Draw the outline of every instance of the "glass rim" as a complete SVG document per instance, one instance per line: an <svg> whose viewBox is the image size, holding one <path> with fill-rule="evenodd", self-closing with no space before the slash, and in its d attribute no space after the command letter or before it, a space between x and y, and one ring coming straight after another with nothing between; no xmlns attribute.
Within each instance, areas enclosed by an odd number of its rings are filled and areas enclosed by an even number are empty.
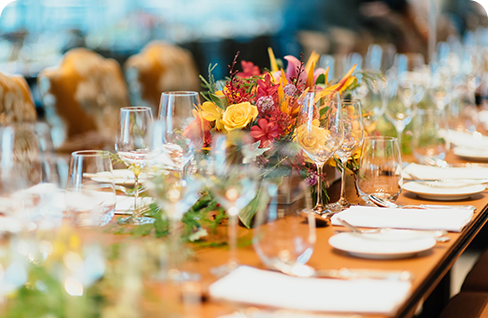
<svg viewBox="0 0 488 318"><path fill-rule="evenodd" d="M124 107L121 107L120 110L135 111L140 111L151 110L151 108L146 106L128 106Z"/></svg>
<svg viewBox="0 0 488 318"><path fill-rule="evenodd" d="M110 152L106 150L79 150L71 153L72 156L79 156L92 157L96 157L104 155L108 155Z"/></svg>
<svg viewBox="0 0 488 318"><path fill-rule="evenodd" d="M161 96L191 96L196 95L197 97L199 93L195 91L171 91L169 92L163 92L162 91Z"/></svg>
<svg viewBox="0 0 488 318"><path fill-rule="evenodd" d="M376 141L398 141L398 139L397 137L387 136L365 136L364 139L367 140L365 139Z"/></svg>

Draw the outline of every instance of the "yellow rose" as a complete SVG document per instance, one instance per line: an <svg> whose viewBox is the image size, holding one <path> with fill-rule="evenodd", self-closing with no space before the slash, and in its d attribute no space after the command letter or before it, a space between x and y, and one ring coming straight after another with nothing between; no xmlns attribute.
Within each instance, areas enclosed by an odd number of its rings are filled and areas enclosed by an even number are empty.
<svg viewBox="0 0 488 318"><path fill-rule="evenodd" d="M329 131L323 128L312 125L303 124L297 128L296 135L296 139L297 141L305 152L312 160L316 161L321 159L320 157L330 154L331 151L329 143L330 138L329 137L330 134Z"/></svg>
<svg viewBox="0 0 488 318"><path fill-rule="evenodd" d="M221 121L227 131L231 131L235 129L241 129L247 126L251 121L257 117L258 113L257 107L252 105L248 102L242 102L244 103L235 104L228 106L223 115Z"/></svg>

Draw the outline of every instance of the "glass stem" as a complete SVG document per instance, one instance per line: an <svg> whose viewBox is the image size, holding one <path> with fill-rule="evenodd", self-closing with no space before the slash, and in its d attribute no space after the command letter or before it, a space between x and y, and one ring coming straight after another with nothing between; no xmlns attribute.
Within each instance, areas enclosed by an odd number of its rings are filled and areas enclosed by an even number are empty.
<svg viewBox="0 0 488 318"><path fill-rule="evenodd" d="M180 234L179 222L178 218L172 216L169 218L170 224L170 244L172 259L172 263L170 267L170 270L174 269L175 271L177 268L177 264L179 263L179 259L178 255L179 255L183 254L181 253L179 244Z"/></svg>
<svg viewBox="0 0 488 318"><path fill-rule="evenodd" d="M340 158L341 164L342 164L341 171L341 189L339 203L345 202L346 201L345 196L345 188L346 182L345 178L346 176L345 172L346 170L345 165L347 161L347 159Z"/></svg>
<svg viewBox="0 0 488 318"><path fill-rule="evenodd" d="M139 169L141 169L137 166L135 167L134 168L134 206L133 219L139 218L140 217L138 207L137 209L137 204L139 192L138 185L139 187Z"/></svg>
<svg viewBox="0 0 488 318"><path fill-rule="evenodd" d="M323 208L323 204L322 185L322 180L323 168L325 163L320 163L316 162L317 170L317 175L318 173L316 192L317 190L317 200L314 209L317 212L322 212Z"/></svg>
<svg viewBox="0 0 488 318"><path fill-rule="evenodd" d="M235 214L235 211L230 212L232 213L228 213L228 223L229 221L228 228L229 251L229 265L232 267L237 267L238 262L237 257L237 236L238 216L236 212ZM237 210L236 206L231 208Z"/></svg>

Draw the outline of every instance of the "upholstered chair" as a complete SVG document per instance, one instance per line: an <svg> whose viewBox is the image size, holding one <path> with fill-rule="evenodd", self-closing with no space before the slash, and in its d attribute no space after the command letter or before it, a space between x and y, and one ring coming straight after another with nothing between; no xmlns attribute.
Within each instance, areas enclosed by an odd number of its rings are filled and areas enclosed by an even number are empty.
<svg viewBox="0 0 488 318"><path fill-rule="evenodd" d="M24 78L16 75L10 76L0 73L0 126L8 124L25 122L30 123L34 123L37 118L36 112L31 93L28 85Z"/></svg>
<svg viewBox="0 0 488 318"><path fill-rule="evenodd" d="M135 55L129 58L124 65L127 82L129 87L132 104L151 107L154 116L157 118L161 93L167 91L199 91L200 87L200 83L198 71L192 55L188 50L160 41L153 41L144 48L141 53Z"/></svg>
<svg viewBox="0 0 488 318"><path fill-rule="evenodd" d="M120 65L114 59L106 59L94 52L81 48L77 48L69 51L65 54L59 66L54 68L46 69L40 73L38 77L39 87L46 115L46 119L53 131L53 138L54 146L60 151L70 152L76 150L93 148L97 149L113 147L118 121L120 108L128 105L128 97L127 90Z"/></svg>

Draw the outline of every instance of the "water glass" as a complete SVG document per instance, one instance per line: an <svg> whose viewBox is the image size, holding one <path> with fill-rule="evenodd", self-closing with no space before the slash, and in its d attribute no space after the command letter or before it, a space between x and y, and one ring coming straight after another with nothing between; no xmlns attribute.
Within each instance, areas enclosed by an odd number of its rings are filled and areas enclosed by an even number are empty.
<svg viewBox="0 0 488 318"><path fill-rule="evenodd" d="M357 180L357 185L361 198L365 201L369 203L368 195L373 195L392 202L396 200L401 192L401 188L403 183L402 173L402 165L398 139L393 137L375 136L366 136L362 148L360 161L359 176Z"/></svg>
<svg viewBox="0 0 488 318"><path fill-rule="evenodd" d="M279 270L287 273L292 272L293 266L304 264L309 260L313 252L316 239L315 226L315 221L312 213L303 213L309 218L304 220L301 212L311 210L312 204L309 188L304 182L299 183L292 191L298 193L297 199L292 202L284 202L280 201L278 183L267 182L262 186L259 204L255 220L253 243L255 251L266 266L272 269Z"/></svg>
<svg viewBox="0 0 488 318"><path fill-rule="evenodd" d="M111 160L107 152L94 150L72 152L66 194L67 214L73 219L73 223L78 226L101 226L105 225L110 221L114 214L116 199Z"/></svg>
<svg viewBox="0 0 488 318"><path fill-rule="evenodd" d="M417 114L414 116L413 123L412 149L415 157L420 164L430 164L439 160L444 160L449 150L450 146L448 135L448 124L445 112L436 108L417 110Z"/></svg>

